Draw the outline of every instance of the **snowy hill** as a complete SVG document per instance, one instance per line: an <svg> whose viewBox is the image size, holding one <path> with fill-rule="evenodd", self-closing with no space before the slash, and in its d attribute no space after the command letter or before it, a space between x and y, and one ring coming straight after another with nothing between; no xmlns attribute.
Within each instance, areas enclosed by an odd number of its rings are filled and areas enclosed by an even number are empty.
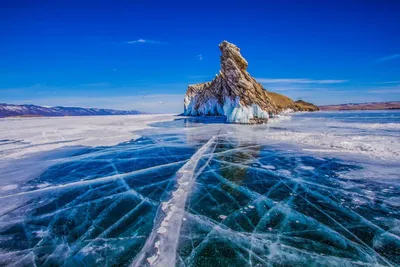
<svg viewBox="0 0 400 267"><path fill-rule="evenodd" d="M18 116L27 117L43 117L66 116L88 116L111 115L128 115L147 114L142 112L134 110L127 110L129 111L121 110L105 109L91 108L69 107L47 107L32 105L17 105L0 103L0 118L7 117L14 117Z"/></svg>

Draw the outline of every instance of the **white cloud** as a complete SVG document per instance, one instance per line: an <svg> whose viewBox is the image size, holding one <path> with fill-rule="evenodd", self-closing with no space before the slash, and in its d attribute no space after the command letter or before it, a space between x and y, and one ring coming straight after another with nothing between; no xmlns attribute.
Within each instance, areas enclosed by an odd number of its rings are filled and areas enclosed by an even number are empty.
<svg viewBox="0 0 400 267"><path fill-rule="evenodd" d="M198 60L202 60L203 58L204 57L200 54L196 56Z"/></svg>
<svg viewBox="0 0 400 267"><path fill-rule="evenodd" d="M266 78L256 78L257 81L264 84L336 84L345 83L349 81L347 80L334 80L330 79L324 80L317 80L305 78L291 78L285 79L287 78L282 79Z"/></svg>
<svg viewBox="0 0 400 267"><path fill-rule="evenodd" d="M156 41L154 40L138 39L136 40L127 41L124 43L129 44L136 44L140 43L155 44L165 44L162 42Z"/></svg>
<svg viewBox="0 0 400 267"><path fill-rule="evenodd" d="M392 55L386 56L378 59L378 60L376 61L381 62L397 59L400 58L400 54L394 54Z"/></svg>

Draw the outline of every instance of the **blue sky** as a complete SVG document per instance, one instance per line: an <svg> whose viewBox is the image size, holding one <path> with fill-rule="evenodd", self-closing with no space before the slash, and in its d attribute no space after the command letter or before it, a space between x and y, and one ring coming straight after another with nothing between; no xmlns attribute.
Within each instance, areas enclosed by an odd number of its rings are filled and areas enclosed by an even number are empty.
<svg viewBox="0 0 400 267"><path fill-rule="evenodd" d="M23 104L56 105L112 108L174 113L181 112L183 108L183 97L188 84L210 81L219 70L219 53L218 44L223 40L227 40L239 46L249 63L249 73L268 89L287 95L295 100L302 99L319 104L400 100L400 1L393 0L347 1L203 1L197 2L159 1L10 1L0 3L0 102Z"/></svg>

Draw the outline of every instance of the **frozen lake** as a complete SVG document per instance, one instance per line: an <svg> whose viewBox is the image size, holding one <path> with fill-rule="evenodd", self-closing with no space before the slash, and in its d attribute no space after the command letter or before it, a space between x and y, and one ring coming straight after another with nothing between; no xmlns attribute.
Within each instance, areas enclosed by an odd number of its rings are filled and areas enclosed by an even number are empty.
<svg viewBox="0 0 400 267"><path fill-rule="evenodd" d="M400 266L400 111L382 112L331 112L305 113L282 117L266 125L237 125L223 124L223 118L187 118L164 115L20 119L1 119L0 125L0 266L242 266Z"/></svg>

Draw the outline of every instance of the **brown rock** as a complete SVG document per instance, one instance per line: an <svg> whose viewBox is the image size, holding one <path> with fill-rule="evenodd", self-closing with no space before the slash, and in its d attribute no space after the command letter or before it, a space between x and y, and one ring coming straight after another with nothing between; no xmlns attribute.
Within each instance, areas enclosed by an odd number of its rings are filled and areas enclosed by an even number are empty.
<svg viewBox="0 0 400 267"><path fill-rule="evenodd" d="M219 46L222 54L220 58L221 60L221 69L218 75L210 82L193 85L189 85L184 101L184 114L190 116L200 116L204 115L227 116L227 122L236 123L266 123L269 117L282 111L282 108L277 106L271 98L268 93L247 71L248 63L245 58L241 55L240 50L237 46L224 40Z"/></svg>

